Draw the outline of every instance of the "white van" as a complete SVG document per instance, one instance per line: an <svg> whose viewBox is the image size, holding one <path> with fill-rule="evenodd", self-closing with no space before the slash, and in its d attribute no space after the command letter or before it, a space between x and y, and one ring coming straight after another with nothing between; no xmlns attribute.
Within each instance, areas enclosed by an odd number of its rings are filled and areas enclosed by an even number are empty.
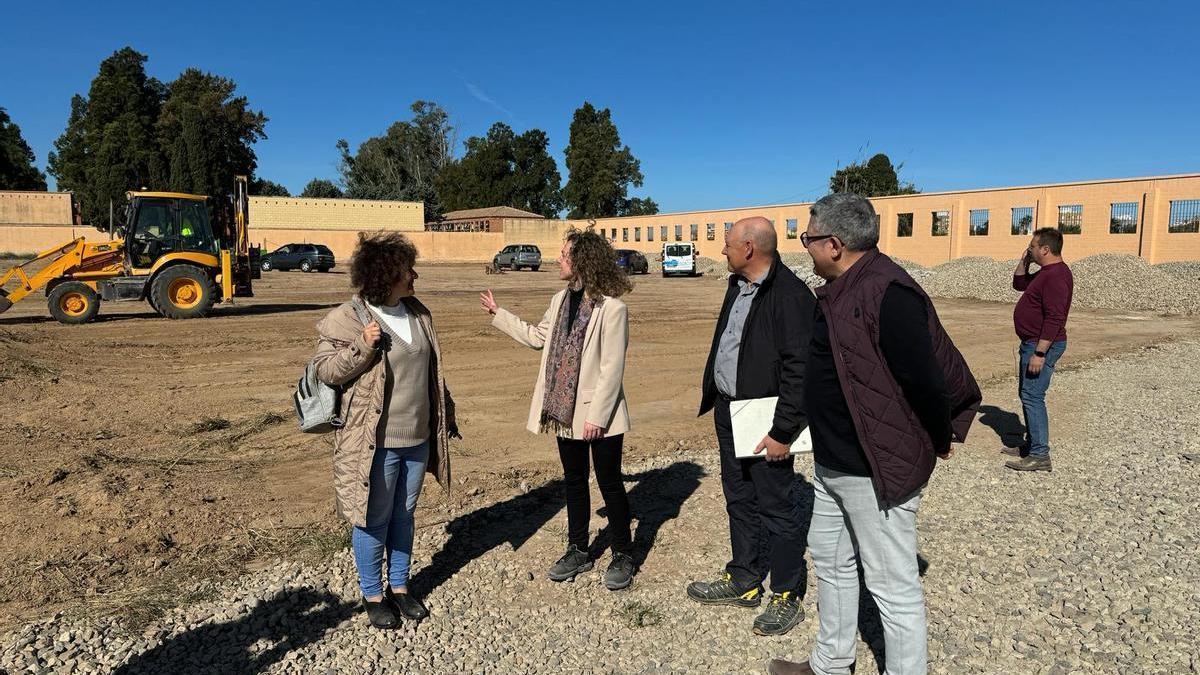
<svg viewBox="0 0 1200 675"><path fill-rule="evenodd" d="M693 276L697 274L697 258L698 254L696 245L690 242L663 243L662 262L662 273L663 277L678 275Z"/></svg>

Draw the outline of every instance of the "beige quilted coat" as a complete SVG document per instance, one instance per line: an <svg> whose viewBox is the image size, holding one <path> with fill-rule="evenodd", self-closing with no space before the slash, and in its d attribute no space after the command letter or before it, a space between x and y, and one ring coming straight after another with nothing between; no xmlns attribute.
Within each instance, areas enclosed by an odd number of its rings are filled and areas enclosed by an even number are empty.
<svg viewBox="0 0 1200 675"><path fill-rule="evenodd" d="M317 325L319 336L314 362L319 380L334 386L346 386L341 402L344 427L335 431L334 482L338 514L354 526L364 526L370 486L369 477L374 454L378 426L383 410L386 369L382 353L366 345L361 336L363 326L351 304L347 302L330 311ZM426 307L413 297L403 301L419 322L431 342L435 360L432 368L430 386L434 388L428 470L446 491L450 486L449 435L457 431L453 399L445 385L441 351L430 313Z"/></svg>

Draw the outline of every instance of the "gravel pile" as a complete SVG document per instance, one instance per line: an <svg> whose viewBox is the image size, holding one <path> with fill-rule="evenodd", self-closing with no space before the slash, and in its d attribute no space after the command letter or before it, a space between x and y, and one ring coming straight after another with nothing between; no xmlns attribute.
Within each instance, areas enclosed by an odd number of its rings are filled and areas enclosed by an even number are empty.
<svg viewBox="0 0 1200 675"><path fill-rule="evenodd" d="M1183 261L1177 262L1161 263L1153 267L1158 270L1166 272L1178 278L1194 283L1200 284L1200 261Z"/></svg>
<svg viewBox="0 0 1200 675"><path fill-rule="evenodd" d="M1073 306L1097 309L1145 311L1188 315L1200 312L1200 262L1169 263L1153 266L1137 256L1114 254L1099 254L1070 263L1075 282ZM1011 289L1012 272L1017 261L996 261L981 256L957 259L929 269L904 261L899 261L931 296L1006 302L1016 302L1021 294Z"/></svg>
<svg viewBox="0 0 1200 675"><path fill-rule="evenodd" d="M71 620L59 614L0 636L0 671L71 673L370 673L388 671L430 673L618 672L656 673L761 672L767 657L805 658L816 632L815 579L809 574L805 622L784 638L758 638L749 633L754 611L689 604L682 591L689 580L718 573L729 554L725 513L714 449L681 447L671 454L628 463L627 471L639 545L651 552L631 589L610 593L599 583L609 555L574 583L554 584L544 579L544 569L563 551L565 518L556 484L513 487L510 494L486 494L460 506L436 505L419 510L414 587L429 589L430 620L387 633L371 629L356 605L358 596L351 553L344 550L316 566L283 562L220 586L206 599L170 612L143 631L129 632L112 619ZM1012 430L1020 402L1007 382L988 389L980 422L953 460L941 462L922 501L920 530L928 605L931 673L1195 673L1200 666L1200 531L1194 519L1200 499L1200 343L1174 343L1061 371L1050 394L1055 472L1022 475L1003 469L997 434ZM882 636L877 614L864 593L857 671L874 673ZM808 508L812 487L797 479L797 496ZM796 464L803 478L812 475L809 459Z"/></svg>
<svg viewBox="0 0 1200 675"><path fill-rule="evenodd" d="M1017 261L1007 262L997 261L984 257L967 257L953 260L928 270L923 278L918 280L927 293L934 297L963 298L1003 302L1016 302L1021 294L1012 290L1012 272Z"/></svg>
<svg viewBox="0 0 1200 675"><path fill-rule="evenodd" d="M1105 309L1126 309L1154 311L1170 314L1194 314L1200 312L1200 285L1149 264L1142 258L1128 255L1100 254L1085 258L1070 264L1075 278L1075 302L1080 306Z"/></svg>

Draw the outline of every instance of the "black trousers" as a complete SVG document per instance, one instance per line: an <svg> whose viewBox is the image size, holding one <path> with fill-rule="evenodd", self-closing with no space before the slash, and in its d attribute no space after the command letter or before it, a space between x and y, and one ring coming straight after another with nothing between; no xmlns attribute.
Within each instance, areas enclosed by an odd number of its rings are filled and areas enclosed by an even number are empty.
<svg viewBox="0 0 1200 675"><path fill-rule="evenodd" d="M794 475L794 458L769 463L764 459L738 459L735 455L732 428L728 401L719 398L713 411L721 463L721 478L729 519L733 559L725 567L738 587L747 589L758 586L770 574L772 591L778 593L791 591L803 597L806 589L804 555L805 543L802 533L801 506L793 491Z"/></svg>
<svg viewBox="0 0 1200 675"><path fill-rule="evenodd" d="M563 468L568 518L568 542L586 552L589 546L588 535L591 510L588 482L589 468L589 445L594 463L597 484L605 503L613 552L631 553L631 520L629 503L623 480L621 462L623 434L591 441L558 438L559 453Z"/></svg>

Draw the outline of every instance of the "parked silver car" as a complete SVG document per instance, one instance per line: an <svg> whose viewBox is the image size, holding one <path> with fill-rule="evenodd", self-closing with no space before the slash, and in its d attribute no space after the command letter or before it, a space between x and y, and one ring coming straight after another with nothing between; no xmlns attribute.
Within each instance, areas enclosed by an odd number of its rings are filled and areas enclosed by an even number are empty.
<svg viewBox="0 0 1200 675"><path fill-rule="evenodd" d="M504 247L494 258L493 262L496 267L509 267L512 271L517 271L523 268L531 269L536 272L540 269L541 259L541 252L537 246L526 244L515 244Z"/></svg>

